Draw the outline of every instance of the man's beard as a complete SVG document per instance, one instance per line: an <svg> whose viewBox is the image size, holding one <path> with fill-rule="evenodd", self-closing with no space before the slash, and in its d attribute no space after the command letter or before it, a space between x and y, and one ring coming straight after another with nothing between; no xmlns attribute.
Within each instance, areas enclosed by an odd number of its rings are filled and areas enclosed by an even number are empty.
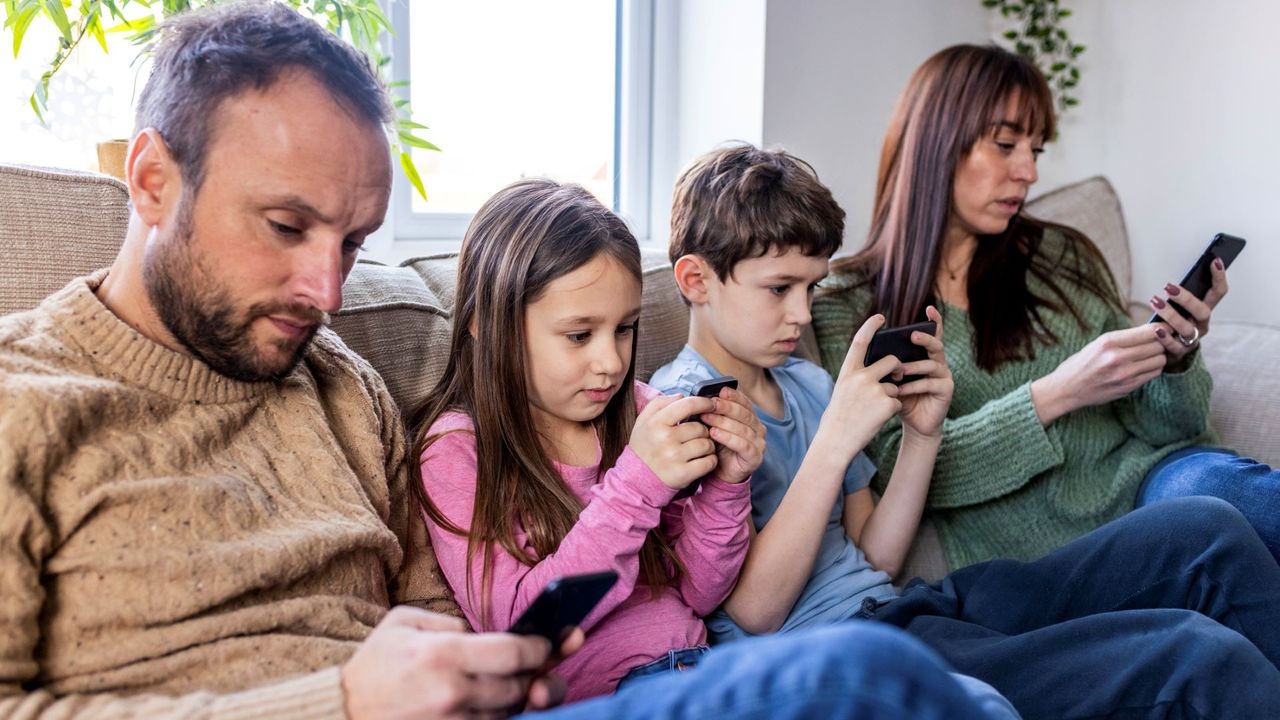
<svg viewBox="0 0 1280 720"><path fill-rule="evenodd" d="M193 243L191 202L185 197L178 211L177 224L169 238L163 238L145 254L143 266L144 286L152 304L166 328L191 354L221 375L244 382L276 381L288 375L301 360L318 326L328 321L326 314L310 306L285 303L257 303L238 313L232 296L196 254ZM251 326L255 319L275 314L316 324L302 339L282 338L271 342L280 353L273 357L264 356L253 343Z"/></svg>

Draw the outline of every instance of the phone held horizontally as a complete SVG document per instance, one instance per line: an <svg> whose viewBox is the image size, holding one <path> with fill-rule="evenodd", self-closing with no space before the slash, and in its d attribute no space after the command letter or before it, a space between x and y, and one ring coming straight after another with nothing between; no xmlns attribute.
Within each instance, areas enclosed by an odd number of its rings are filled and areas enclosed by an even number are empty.
<svg viewBox="0 0 1280 720"><path fill-rule="evenodd" d="M547 639L557 649L571 628L579 625L619 579L616 572L609 570L596 573L566 576L552 580L511 627L508 632L525 635L538 635Z"/></svg>
<svg viewBox="0 0 1280 720"><path fill-rule="evenodd" d="M1221 259L1225 268L1229 267L1246 245L1246 239L1223 233L1218 233L1211 240L1185 275L1179 285L1202 301L1212 286L1212 277L1211 264L1215 258ZM1168 303L1185 318L1190 318L1190 313L1178 304L1171 298ZM1157 314L1153 314L1147 323L1164 322Z"/></svg>

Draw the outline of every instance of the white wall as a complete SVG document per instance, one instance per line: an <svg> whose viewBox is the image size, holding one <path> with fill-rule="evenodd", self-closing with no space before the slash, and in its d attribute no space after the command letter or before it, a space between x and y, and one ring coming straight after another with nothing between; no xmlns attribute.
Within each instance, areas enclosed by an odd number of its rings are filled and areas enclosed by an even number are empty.
<svg viewBox="0 0 1280 720"><path fill-rule="evenodd" d="M977 0L917 0L890 2L831 0L775 0L768 5L765 65L764 142L781 146L812 164L847 213L846 250L860 247L868 231L881 143L895 100L916 67L937 50L960 42L983 42L987 39L988 13Z"/></svg>
<svg viewBox="0 0 1280 720"><path fill-rule="evenodd" d="M725 141L738 140L759 144L763 141L766 0L656 0L655 9L654 92L650 243L665 248L668 238L672 183L681 169L693 159Z"/></svg>
<svg viewBox="0 0 1280 720"><path fill-rule="evenodd" d="M1049 157L1042 190L1055 182L1101 173L1112 179L1123 204L1134 254L1134 293L1146 298L1169 280L1176 281L1213 232L1225 231L1248 238L1250 244L1230 273L1232 291L1217 313L1219 318L1278 323L1271 296L1280 267L1280 177L1280 152L1275 125L1280 115L1280 53L1273 32L1280 24L1280 4L1264 0L1223 0L1212 4L1188 0L1073 0L1081 41L1086 44L1082 102L1073 126L1064 127L1064 159ZM1080 139L1087 139L1090 149L1082 149Z"/></svg>

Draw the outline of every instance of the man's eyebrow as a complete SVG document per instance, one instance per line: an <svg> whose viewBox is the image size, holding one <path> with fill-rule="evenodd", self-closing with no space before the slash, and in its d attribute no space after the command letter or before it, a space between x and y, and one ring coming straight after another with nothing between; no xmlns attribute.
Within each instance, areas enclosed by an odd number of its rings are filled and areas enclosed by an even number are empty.
<svg viewBox="0 0 1280 720"><path fill-rule="evenodd" d="M333 224L333 219L323 213L318 209L297 195L289 195L265 203L265 208L274 208L285 209L309 216L325 224Z"/></svg>

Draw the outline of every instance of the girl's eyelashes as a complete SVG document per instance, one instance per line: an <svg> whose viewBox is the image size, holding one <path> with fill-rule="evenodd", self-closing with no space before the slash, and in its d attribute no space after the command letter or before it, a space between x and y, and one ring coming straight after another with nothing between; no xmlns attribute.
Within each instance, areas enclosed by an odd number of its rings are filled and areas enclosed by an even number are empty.
<svg viewBox="0 0 1280 720"><path fill-rule="evenodd" d="M582 344L591 338L591 331L583 331L566 334L566 338L572 343L577 344Z"/></svg>

